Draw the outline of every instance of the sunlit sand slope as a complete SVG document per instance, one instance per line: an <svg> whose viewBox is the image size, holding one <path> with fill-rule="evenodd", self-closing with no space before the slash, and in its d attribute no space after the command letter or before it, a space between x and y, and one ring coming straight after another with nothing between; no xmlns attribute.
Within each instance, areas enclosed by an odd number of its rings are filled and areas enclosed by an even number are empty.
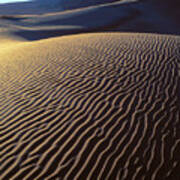
<svg viewBox="0 0 180 180"><path fill-rule="evenodd" d="M180 161L180 85L180 38L176 36L168 36L140 34L102 33L98 34L77 35L32 42L24 42L14 45L3 47L0 52L0 119L0 133L1 141L0 162L1 166L0 179L22 180L42 180L46 179L51 180L60 179L77 180L93 179L109 180L122 179L128 180L153 179L179 179Z"/></svg>

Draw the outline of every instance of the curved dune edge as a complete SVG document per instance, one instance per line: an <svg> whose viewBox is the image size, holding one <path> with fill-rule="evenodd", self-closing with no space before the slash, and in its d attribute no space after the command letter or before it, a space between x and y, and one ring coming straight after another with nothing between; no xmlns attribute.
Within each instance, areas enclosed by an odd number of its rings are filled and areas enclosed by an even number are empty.
<svg viewBox="0 0 180 180"><path fill-rule="evenodd" d="M176 36L155 35L147 34L105 33L99 34L89 34L49 39L35 42L24 42L0 52L0 80L1 84L0 99L0 131L1 141L0 162L2 170L0 174L0 179L4 180L9 179L70 179L144 179L173 179L178 178L180 163L179 155L180 141L180 100L179 88L180 80L180 51L179 46L180 38Z"/></svg>

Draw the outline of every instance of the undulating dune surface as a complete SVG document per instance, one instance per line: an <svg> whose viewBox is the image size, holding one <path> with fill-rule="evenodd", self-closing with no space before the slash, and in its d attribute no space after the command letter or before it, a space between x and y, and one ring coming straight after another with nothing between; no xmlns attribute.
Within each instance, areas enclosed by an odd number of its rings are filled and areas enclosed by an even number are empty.
<svg viewBox="0 0 180 180"><path fill-rule="evenodd" d="M11 14L11 9L6 11L5 15L2 11L0 6L0 32L2 28L6 28L8 33L31 41L49 38L58 36L75 34L79 33L96 32L133 32L152 33L165 34L180 35L180 25L178 15L176 20L172 18L173 12L179 12L179 6L171 8L167 8L168 4L164 3L166 6L161 7L156 1L152 0L147 1L143 0L135 1L137 0L124 0L112 2L109 0L109 3L95 5L82 8L77 2L76 9L61 11L55 12L49 8L46 13L40 14L34 14L32 9L32 14L26 14L23 10L24 8L20 6L20 8L24 14L18 15L18 12ZM89 1L87 2L97 2L95 1ZM71 3L74 0L70 0Z"/></svg>
<svg viewBox="0 0 180 180"><path fill-rule="evenodd" d="M59 37L30 42L15 40L0 47L0 132L1 142L0 161L1 167L0 180L33 180L54 180L58 179L79 180L91 179L110 180L138 180L143 179L162 180L180 180L180 158L179 154L180 145L180 36L161 35L137 33L95 33L93 34L84 34Z"/></svg>
<svg viewBox="0 0 180 180"><path fill-rule="evenodd" d="M0 5L0 180L98 180L180 180L180 60L180 45L179 2L167 0L67 0L36 0L31 2L12 4Z"/></svg>

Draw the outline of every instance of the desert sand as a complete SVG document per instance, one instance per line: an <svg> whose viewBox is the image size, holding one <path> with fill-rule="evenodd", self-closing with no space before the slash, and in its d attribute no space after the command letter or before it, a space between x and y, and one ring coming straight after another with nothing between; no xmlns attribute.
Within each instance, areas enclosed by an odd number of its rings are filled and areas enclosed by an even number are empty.
<svg viewBox="0 0 180 180"><path fill-rule="evenodd" d="M76 180L138 180L142 179L155 180L180 180L180 175L180 94L180 40L177 20L165 22L166 13L156 12L157 18L152 21L145 13L149 6L149 11L154 8L153 4L143 4L130 1L130 3L115 2L60 12L47 13L40 15L2 15L0 21L0 148L0 180L54 180L59 179ZM145 26L139 22L147 22ZM167 16L170 20L173 16ZM135 7L139 7L138 11Z"/></svg>

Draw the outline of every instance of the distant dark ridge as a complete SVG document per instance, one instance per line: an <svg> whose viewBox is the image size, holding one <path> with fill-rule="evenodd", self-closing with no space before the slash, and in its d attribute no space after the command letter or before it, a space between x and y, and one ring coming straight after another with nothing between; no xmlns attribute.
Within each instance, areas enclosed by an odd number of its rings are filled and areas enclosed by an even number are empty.
<svg viewBox="0 0 180 180"><path fill-rule="evenodd" d="M180 1L178 0L153 0L151 1L158 4L156 5L160 8L167 14L171 17L179 24L180 14Z"/></svg>
<svg viewBox="0 0 180 180"><path fill-rule="evenodd" d="M17 21L22 20L27 18L25 17L15 16L11 15L0 15L0 19L6 20Z"/></svg>

